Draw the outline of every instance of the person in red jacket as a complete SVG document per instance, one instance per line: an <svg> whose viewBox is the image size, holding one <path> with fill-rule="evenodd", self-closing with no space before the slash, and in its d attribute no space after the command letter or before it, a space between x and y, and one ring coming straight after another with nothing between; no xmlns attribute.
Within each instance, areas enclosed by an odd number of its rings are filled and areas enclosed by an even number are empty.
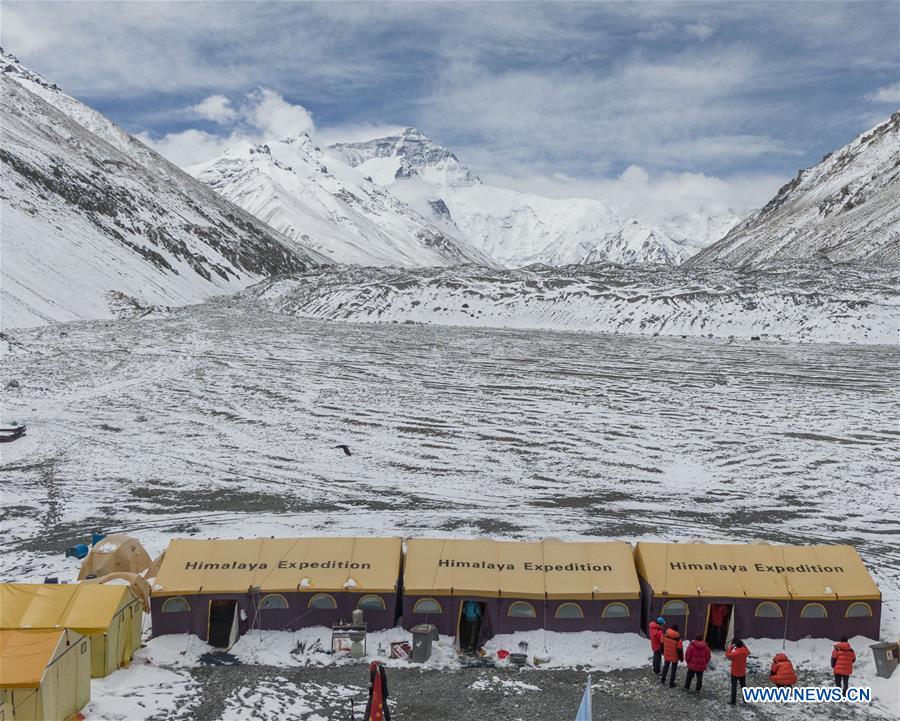
<svg viewBox="0 0 900 721"><path fill-rule="evenodd" d="M742 688L746 687L746 670L747 658L750 652L740 639L733 639L731 643L726 650L725 657L731 661L731 695L729 705L735 705L738 685Z"/></svg>
<svg viewBox="0 0 900 721"><path fill-rule="evenodd" d="M663 657L664 663L661 675L661 683L665 683L670 667L671 669L671 678L669 684L670 688L675 686L677 667L679 661L683 660L683 645L677 625L673 625L667 630L663 636Z"/></svg>
<svg viewBox="0 0 900 721"><path fill-rule="evenodd" d="M689 645L685 653L685 661L688 669L684 686L684 691L690 691L692 679L696 676L696 692L699 693L702 686L703 674L707 668L711 658L711 652L709 647L703 639L703 635L698 635Z"/></svg>
<svg viewBox="0 0 900 721"><path fill-rule="evenodd" d="M773 660L770 671L770 678L777 687L793 687L797 682L797 676L792 663L784 653L777 653Z"/></svg>
<svg viewBox="0 0 900 721"><path fill-rule="evenodd" d="M831 660L831 664L834 674L834 683L836 687L841 687L844 694L846 694L849 686L849 678L853 671L853 665L856 660L856 656L846 637L842 637L839 642L834 645Z"/></svg>
<svg viewBox="0 0 900 721"><path fill-rule="evenodd" d="M658 675L661 669L662 650L665 621L664 617L658 617L655 621L651 621L648 627L650 644L653 655L653 660L652 665L654 673Z"/></svg>

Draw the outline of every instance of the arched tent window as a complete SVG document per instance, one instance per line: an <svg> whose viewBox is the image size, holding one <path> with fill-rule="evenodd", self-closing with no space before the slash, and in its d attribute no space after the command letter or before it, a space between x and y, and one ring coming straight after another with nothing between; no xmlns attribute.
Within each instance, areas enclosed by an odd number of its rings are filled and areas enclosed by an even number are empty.
<svg viewBox="0 0 900 721"><path fill-rule="evenodd" d="M357 608L365 610L385 610L385 603L382 597L378 595L370 594L361 597L357 605Z"/></svg>
<svg viewBox="0 0 900 721"><path fill-rule="evenodd" d="M631 614L629 608L623 603L614 602L606 605L603 610L601 616L603 618L620 618L627 617Z"/></svg>
<svg viewBox="0 0 900 721"><path fill-rule="evenodd" d="M809 603L804 606L801 612L801 618L810 619L818 619L827 618L828 616L826 608L821 603Z"/></svg>
<svg viewBox="0 0 900 721"><path fill-rule="evenodd" d="M173 597L168 599L163 603L162 610L163 613L172 613L189 612L190 608L189 604L185 598L181 597Z"/></svg>
<svg viewBox="0 0 900 721"><path fill-rule="evenodd" d="M687 616L689 613L689 609L686 603L680 600L670 600L665 603L662 608L661 613L662 617L668 614L678 616L682 615Z"/></svg>
<svg viewBox="0 0 900 721"><path fill-rule="evenodd" d="M261 610L288 609L288 603L285 597L280 594L275 593L273 594L269 594L263 597L260 603L259 607Z"/></svg>
<svg viewBox="0 0 900 721"><path fill-rule="evenodd" d="M847 617L871 617L873 614L871 607L868 603L858 602L853 602L847 609L845 615Z"/></svg>
<svg viewBox="0 0 900 721"><path fill-rule="evenodd" d="M579 619L583 618L583 613L582 608L577 603L567 602L560 605L557 609L555 614L555 618L560 619Z"/></svg>
<svg viewBox="0 0 900 721"><path fill-rule="evenodd" d="M335 599L329 594L320 593L313 596L308 603L308 607L312 609L336 609L337 605Z"/></svg>
<svg viewBox="0 0 900 721"><path fill-rule="evenodd" d="M512 603L509 607L507 615L510 617L525 618L536 618L536 612L534 606L527 602L521 601L517 601Z"/></svg>
<svg viewBox="0 0 900 721"><path fill-rule="evenodd" d="M416 601L414 605L413 612L419 614L442 614L442 609L441 605L436 599L430 598L421 598Z"/></svg>
<svg viewBox="0 0 900 721"><path fill-rule="evenodd" d="M779 605L773 602L765 601L758 604L755 611L755 616L763 618L782 618L783 614Z"/></svg>

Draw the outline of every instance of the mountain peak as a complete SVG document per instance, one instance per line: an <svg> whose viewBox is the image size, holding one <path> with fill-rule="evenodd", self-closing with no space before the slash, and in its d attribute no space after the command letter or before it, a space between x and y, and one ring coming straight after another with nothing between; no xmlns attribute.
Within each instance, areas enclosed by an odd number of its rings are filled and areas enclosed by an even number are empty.
<svg viewBox="0 0 900 721"><path fill-rule="evenodd" d="M295 145L302 148L318 149L318 148L310 135L307 131L300 130L281 138L279 142L290 145Z"/></svg>
<svg viewBox="0 0 900 721"><path fill-rule="evenodd" d="M410 126L396 134L361 142L332 144L329 149L352 167L359 167L364 174L369 174L363 165L377 163L380 167L385 159L395 159L393 180L402 180L416 177L446 186L466 186L481 183L480 179L448 149L436 143L417 128Z"/></svg>
<svg viewBox="0 0 900 721"><path fill-rule="evenodd" d="M26 81L34 85L42 87L48 90L56 91L60 90L57 85L49 82L37 73L28 68L15 56L8 52L0 45L0 73L10 76L19 82Z"/></svg>

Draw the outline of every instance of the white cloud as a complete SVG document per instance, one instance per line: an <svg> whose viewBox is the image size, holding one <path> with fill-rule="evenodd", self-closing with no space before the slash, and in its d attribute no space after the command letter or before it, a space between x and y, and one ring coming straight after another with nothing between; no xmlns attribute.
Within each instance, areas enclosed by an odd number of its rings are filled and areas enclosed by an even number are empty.
<svg viewBox="0 0 900 721"><path fill-rule="evenodd" d="M242 108L241 114L248 123L257 129L265 139L278 139L300 133L312 134L315 126L311 114L301 105L288 103L278 92L265 88L260 88L247 96L247 101Z"/></svg>
<svg viewBox="0 0 900 721"><path fill-rule="evenodd" d="M421 125L437 136L451 137L462 128L471 128L474 141L456 148L478 159L479 167L517 175L528 171L518 166L529 166L531 172L551 173L560 168L573 175L587 175L601 159L613 166L629 163L658 168L713 169L737 165L767 155L797 153L781 139L744 130L760 110L749 97L758 85L759 55L745 47L686 51L665 62L645 60L638 56L622 61L605 73L556 73L546 70L486 70L463 55L446 64L431 96L422 100Z"/></svg>
<svg viewBox="0 0 900 721"><path fill-rule="evenodd" d="M3 3L0 10L0 30L2 30L2 43L6 51L27 55L43 52L52 47L60 38L54 24L37 24L30 22L13 6L8 3Z"/></svg>
<svg viewBox="0 0 900 721"><path fill-rule="evenodd" d="M142 142L151 147L167 159L182 168L204 162L219 156L226 150L239 142L249 139L238 133L233 133L226 136L222 136L195 129L189 129L184 131L169 133L159 137L153 137L146 133L139 133L135 136Z"/></svg>
<svg viewBox="0 0 900 721"><path fill-rule="evenodd" d="M238 142L245 141L260 143L302 133L312 134L316 131L312 116L303 105L289 103L277 92L268 88L259 88L245 95L237 107L227 96L220 94L209 96L199 103L188 108L188 113L213 121L223 126L225 132L219 134L193 128L157 136L144 132L136 136L172 162L182 167L198 164L213 159Z"/></svg>
<svg viewBox="0 0 900 721"><path fill-rule="evenodd" d="M191 107L190 111L201 117L211 120L218 123L227 123L235 119L237 114L229 98L221 94L217 94L209 96L197 104Z"/></svg>
<svg viewBox="0 0 900 721"><path fill-rule="evenodd" d="M739 175L720 177L699 173L650 172L642 166L634 165L627 167L617 178L579 179L557 173L553 175L512 176L493 174L483 175L485 182L526 192L560 198L576 197L602 200L621 213L638 215L652 222L698 211L744 215L768 201L786 180L783 176L766 174Z"/></svg>
<svg viewBox="0 0 900 721"><path fill-rule="evenodd" d="M866 99L872 102L890 104L900 107L900 80L898 82L882 87L873 92L866 95Z"/></svg>
<svg viewBox="0 0 900 721"><path fill-rule="evenodd" d="M685 31L690 35L702 41L706 40L714 34L715 29L701 21L696 22L685 25Z"/></svg>

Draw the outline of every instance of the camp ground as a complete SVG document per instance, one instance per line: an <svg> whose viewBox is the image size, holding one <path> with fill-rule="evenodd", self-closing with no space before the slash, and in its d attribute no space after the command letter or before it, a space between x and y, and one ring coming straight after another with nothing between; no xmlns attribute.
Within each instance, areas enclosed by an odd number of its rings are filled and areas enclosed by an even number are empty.
<svg viewBox="0 0 900 721"><path fill-rule="evenodd" d="M0 629L7 631L25 629L69 629L91 638L90 671L93 677L102 677L129 663L135 650L140 648L144 607L142 599L134 593L129 585L87 583L69 584L0 584Z"/></svg>
<svg viewBox="0 0 900 721"><path fill-rule="evenodd" d="M371 630L393 627L396 621L401 560L401 542L399 538L296 538L292 539L173 540L167 549L151 592L151 613L154 634L192 633L218 647L228 647L241 635L253 628L280 630L292 630L307 626L330 626L342 620L350 620L354 609L364 610L367 627Z"/></svg>
<svg viewBox="0 0 900 721"><path fill-rule="evenodd" d="M842 636L878 638L881 612L881 593L855 549L847 545L805 546L754 544L642 543L635 548L635 562L642 590L645 623L661 614L669 624L677 623L686 637L702 632L714 646L721 646L726 637L799 639L805 637L838 639ZM721 618L722 630L714 628L717 614Z"/></svg>
<svg viewBox="0 0 900 721"><path fill-rule="evenodd" d="M602 630L612 632L637 632L640 626L640 593L630 545L622 542L563 542L552 540L536 542L513 542L486 540L412 539L408 541L403 584L403 623L406 628L425 622L435 625L440 633L457 637L463 646L476 642L480 645L493 635L541 628L556 631Z"/></svg>
<svg viewBox="0 0 900 721"><path fill-rule="evenodd" d="M74 631L66 629L0 630L0 710L5 721L63 721L79 711L90 699L91 658L90 639Z"/></svg>

